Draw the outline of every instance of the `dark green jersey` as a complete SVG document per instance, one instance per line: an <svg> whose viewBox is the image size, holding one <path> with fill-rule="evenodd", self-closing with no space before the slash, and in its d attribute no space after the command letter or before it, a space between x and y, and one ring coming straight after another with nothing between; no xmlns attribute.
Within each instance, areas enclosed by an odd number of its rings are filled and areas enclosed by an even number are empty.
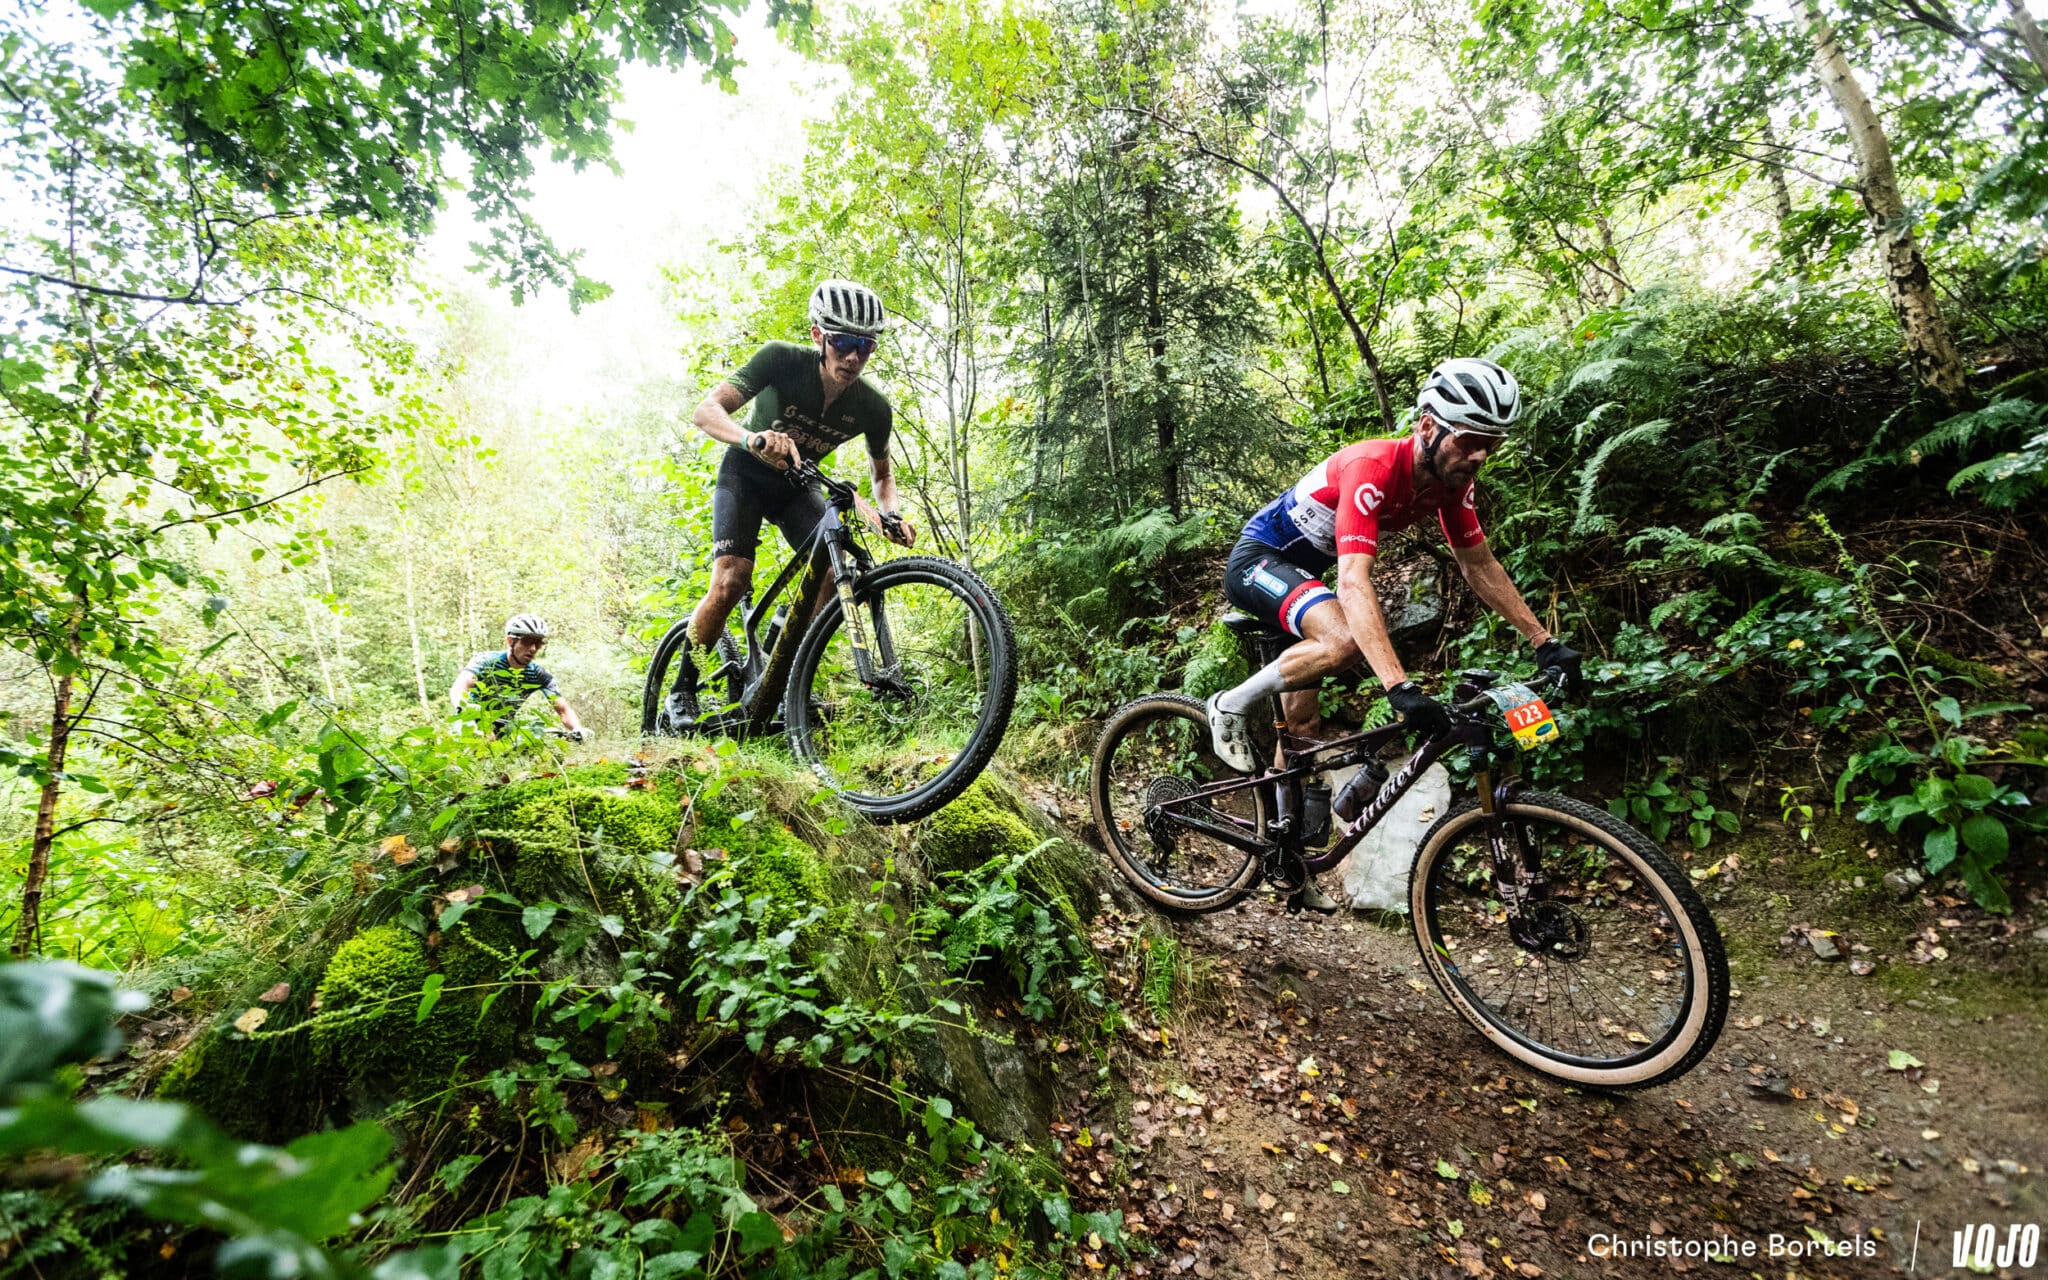
<svg viewBox="0 0 2048 1280"><path fill-rule="evenodd" d="M726 380L756 405L749 426L755 431L777 430L789 435L804 458L814 461L821 460L841 444L856 436L865 436L870 458L887 455L894 411L884 394L865 378L855 381L825 411L821 363L816 347L776 340L764 346Z"/></svg>

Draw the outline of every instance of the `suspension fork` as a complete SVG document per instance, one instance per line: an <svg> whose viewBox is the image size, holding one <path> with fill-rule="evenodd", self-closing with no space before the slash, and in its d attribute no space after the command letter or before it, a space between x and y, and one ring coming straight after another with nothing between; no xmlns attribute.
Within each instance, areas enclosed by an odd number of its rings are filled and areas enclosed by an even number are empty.
<svg viewBox="0 0 2048 1280"><path fill-rule="evenodd" d="M1533 948L1542 944L1529 906L1548 897L1547 879L1542 874L1536 851L1527 845L1525 828L1509 819L1507 806L1524 785L1519 775L1512 773L1495 781L1491 749L1474 745L1469 750L1480 809L1486 816L1486 827L1494 887L1505 913L1511 937L1521 946Z"/></svg>

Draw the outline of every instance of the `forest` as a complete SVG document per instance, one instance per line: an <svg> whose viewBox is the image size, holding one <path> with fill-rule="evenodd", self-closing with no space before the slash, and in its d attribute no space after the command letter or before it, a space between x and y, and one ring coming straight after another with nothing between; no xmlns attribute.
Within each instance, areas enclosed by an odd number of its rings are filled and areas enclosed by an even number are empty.
<svg viewBox="0 0 2048 1280"><path fill-rule="evenodd" d="M619 0L5 1L0 37L0 760L0 1276L639 1280L1065 1276L1845 1276L2026 1270L2020 1228L2048 1211L2048 201L2048 18L2024 0L926 0ZM1560 740L1518 756L1534 787L1576 800L1580 835L1618 827L1653 852L1583 871L1583 914L1665 875L1719 975L1699 1054L1627 1093L1547 1070L1460 1006L1460 965L1408 905L1292 911L1276 853L1207 916L1161 906L1121 840L1218 778L1187 737L1121 828L1096 780L1121 707L1165 691L1191 716L1262 663L1225 617L1224 564L1250 516L1344 446L1423 433L1417 391L1453 357L1490 359L1519 381L1522 413L1477 474L1485 541L1543 629L1583 654L1586 689L1554 704ZM850 779L927 777L910 755L849 763L847 742L895 714L871 677L849 560L796 653L787 725L708 719L680 736L655 713L683 620L713 582L713 498L728 449L692 424L700 402L769 342L812 343L814 286L858 280L889 309L864 375L890 402L892 480L916 547L855 531L877 583L937 557L960 570L926 602L999 600L1005 621L945 622L989 749L891 815ZM740 186L678 178L676 222L741 190L729 232L664 237L638 280L605 279L543 214L535 191L623 173L637 118L629 88L657 75L704 88L736 122L689 157ZM1427 519L1379 540L1372 586L1407 674L1439 700L1474 668L1531 681L1537 660ZM560 733L547 692L501 724L451 706L450 682L524 614L546 620L545 665L586 734ZM658 300L660 356L536 396L534 335L622 308L627 293ZM1359 667L1314 691L1330 736L1395 724L1380 681ZM1441 873L1486 930L1524 910L1480 845ZM820 469L868 503L884 486L850 439ZM1239 826L1285 837L1304 791L1278 788ZM1491 817L1490 773L1460 756L1451 783ZM756 589L793 554L764 528ZM450 233L468 246L453 278L429 260Z"/></svg>

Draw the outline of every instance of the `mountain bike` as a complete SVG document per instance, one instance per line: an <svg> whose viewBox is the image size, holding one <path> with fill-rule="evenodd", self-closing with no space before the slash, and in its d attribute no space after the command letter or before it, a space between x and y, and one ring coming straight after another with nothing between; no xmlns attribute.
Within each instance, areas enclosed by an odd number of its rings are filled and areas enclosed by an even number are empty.
<svg viewBox="0 0 2048 1280"><path fill-rule="evenodd" d="M856 488L825 475L809 460L788 470L790 483L820 487L828 501L819 525L758 600L750 596L715 646L718 665L699 679L705 716L685 717L680 702L688 616L672 624L655 648L643 692L643 734L759 736L785 732L791 752L826 785L877 822L902 822L925 816L957 797L986 766L1005 732L1015 700L1017 678L1013 626L996 593L968 568L943 558L916 555L877 562L855 534Z"/></svg>
<svg viewBox="0 0 2048 1280"><path fill-rule="evenodd" d="M1706 906L1675 863L1648 838L1593 804L1528 787L1518 774L1517 751L1501 747L1503 720L1521 748L1540 746L1561 734L1544 698L1562 692L1562 675L1538 677L1542 691L1478 668L1458 673L1447 732L1424 738L1389 776L1379 753L1406 732L1400 722L1318 743L1285 734L1277 697L1269 697L1280 762L1247 777L1214 755L1205 704L1180 694L1157 693L1128 703L1107 721L1094 752L1089 789L1097 830L1120 872L1142 895L1169 911L1199 913L1225 909L1266 883L1291 896L1314 874L1338 865L1432 764L1462 747L1475 793L1438 818L1422 839L1409 880L1410 923L1425 966L1453 1008L1501 1050L1530 1067L1570 1083L1611 1090L1638 1089L1673 1079L1702 1061L1722 1030L1731 986L1722 940ZM1353 822L1331 821L1322 773L1356 764L1365 772L1367 800ZM1270 663L1291 640L1252 617L1224 619Z"/></svg>

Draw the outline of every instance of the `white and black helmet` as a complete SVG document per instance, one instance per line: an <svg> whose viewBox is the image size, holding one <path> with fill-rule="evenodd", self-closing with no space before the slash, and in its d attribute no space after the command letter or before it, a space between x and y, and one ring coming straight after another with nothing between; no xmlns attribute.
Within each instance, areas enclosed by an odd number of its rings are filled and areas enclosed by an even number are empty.
<svg viewBox="0 0 2048 1280"><path fill-rule="evenodd" d="M1520 414L1519 386L1513 375L1495 362L1479 358L1461 357L1442 361L1432 371L1419 392L1416 408L1455 431L1504 436Z"/></svg>
<svg viewBox="0 0 2048 1280"><path fill-rule="evenodd" d="M504 627L504 634L508 636L529 637L544 640L548 637L547 624L537 615L521 613L514 615L507 620Z"/></svg>
<svg viewBox="0 0 2048 1280"><path fill-rule="evenodd" d="M874 291L856 282L835 279L821 282L812 292L808 308L810 322L822 330L871 337L878 337L886 329L887 319L881 299Z"/></svg>

